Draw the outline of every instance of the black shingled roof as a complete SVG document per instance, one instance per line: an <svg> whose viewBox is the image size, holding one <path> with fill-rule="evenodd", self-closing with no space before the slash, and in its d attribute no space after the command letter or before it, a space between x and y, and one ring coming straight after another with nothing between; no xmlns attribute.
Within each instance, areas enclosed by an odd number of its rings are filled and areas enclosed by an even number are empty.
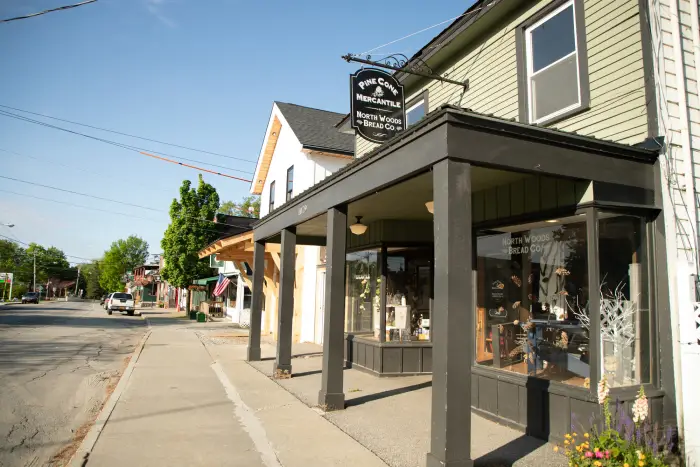
<svg viewBox="0 0 700 467"><path fill-rule="evenodd" d="M314 150L335 152L350 155L354 154L354 135L342 133L334 126L345 117L345 114L316 109L283 102L275 102L303 147Z"/></svg>

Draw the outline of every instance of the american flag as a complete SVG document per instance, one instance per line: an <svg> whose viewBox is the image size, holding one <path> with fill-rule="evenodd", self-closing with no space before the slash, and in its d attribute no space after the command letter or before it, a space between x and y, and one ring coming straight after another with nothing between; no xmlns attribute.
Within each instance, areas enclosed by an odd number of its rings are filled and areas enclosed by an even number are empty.
<svg viewBox="0 0 700 467"><path fill-rule="evenodd" d="M213 292L214 297L215 296L219 296L223 294L230 282L229 278L224 276L223 274L219 274L217 284Z"/></svg>

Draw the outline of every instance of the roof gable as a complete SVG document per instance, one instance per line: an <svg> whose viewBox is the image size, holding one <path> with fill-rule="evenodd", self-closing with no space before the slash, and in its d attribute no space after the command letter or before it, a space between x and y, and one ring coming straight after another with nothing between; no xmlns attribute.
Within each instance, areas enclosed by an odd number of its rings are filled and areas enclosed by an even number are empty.
<svg viewBox="0 0 700 467"><path fill-rule="evenodd" d="M354 136L340 132L335 126L344 118L345 114L333 112L280 102L275 102L303 147L308 149L352 155L354 151Z"/></svg>

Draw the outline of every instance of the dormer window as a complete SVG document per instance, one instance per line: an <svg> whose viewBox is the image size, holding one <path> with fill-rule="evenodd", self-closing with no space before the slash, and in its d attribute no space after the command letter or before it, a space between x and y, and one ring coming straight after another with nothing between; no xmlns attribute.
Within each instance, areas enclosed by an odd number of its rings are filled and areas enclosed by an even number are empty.
<svg viewBox="0 0 700 467"><path fill-rule="evenodd" d="M554 1L551 7L540 13L520 27L518 58L521 64L520 68L521 96L521 120L528 123L547 124L566 117L588 107L589 98L583 10L580 0Z"/></svg>

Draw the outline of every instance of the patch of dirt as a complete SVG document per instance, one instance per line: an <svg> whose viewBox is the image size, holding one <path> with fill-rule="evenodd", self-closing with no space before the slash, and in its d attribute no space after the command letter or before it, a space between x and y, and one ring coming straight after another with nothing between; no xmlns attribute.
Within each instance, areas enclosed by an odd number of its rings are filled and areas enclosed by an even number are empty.
<svg viewBox="0 0 700 467"><path fill-rule="evenodd" d="M101 404L98 404L90 410L88 419L74 432L73 439L50 459L49 464L52 467L62 467L68 465L70 461L77 451L80 445L94 424L97 417L101 412L108 399L110 398L130 361L131 356L126 356L119 371L114 373L108 378L108 382L105 388L105 396Z"/></svg>
<svg viewBox="0 0 700 467"><path fill-rule="evenodd" d="M210 343L216 345L248 345L248 336L233 332L234 333L228 333L208 334L197 332L200 337L206 339Z"/></svg>

